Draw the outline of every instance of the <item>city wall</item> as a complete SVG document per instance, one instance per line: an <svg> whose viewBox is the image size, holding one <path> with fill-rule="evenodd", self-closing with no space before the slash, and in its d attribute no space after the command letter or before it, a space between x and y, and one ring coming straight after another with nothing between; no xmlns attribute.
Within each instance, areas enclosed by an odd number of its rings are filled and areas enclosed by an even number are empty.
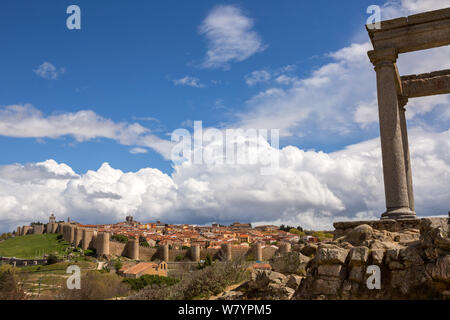
<svg viewBox="0 0 450 320"><path fill-rule="evenodd" d="M127 244L114 241L110 239L110 233L106 232L99 232L95 229L83 228L70 223L49 223L45 225L25 226L17 228L17 235L52 233L57 233L61 235L66 242L75 247L79 247L84 250L89 249L95 249L97 255L105 257L114 256L123 256L134 260L147 261L162 261L173 262L192 261L194 262L206 259L209 254L213 259L228 260L244 257L250 260L263 261L268 260L275 255L277 249L272 247L263 247L262 244L256 243L248 248L238 248L225 243L220 249L216 248L204 248L193 246L187 249L170 249L169 245L164 245L154 248L140 246L137 239L130 239Z"/></svg>

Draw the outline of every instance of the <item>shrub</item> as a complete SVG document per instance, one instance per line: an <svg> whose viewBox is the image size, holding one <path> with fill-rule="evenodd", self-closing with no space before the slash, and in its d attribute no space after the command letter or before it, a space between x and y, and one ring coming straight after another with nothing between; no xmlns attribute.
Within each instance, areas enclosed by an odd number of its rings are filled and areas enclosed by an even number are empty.
<svg viewBox="0 0 450 320"><path fill-rule="evenodd" d="M160 285L170 286L174 285L180 281L179 279L174 278L155 275L144 275L137 279L130 279L132 278L125 279L122 281L130 285L133 290L138 291L149 285L155 285L162 286Z"/></svg>
<svg viewBox="0 0 450 320"><path fill-rule="evenodd" d="M161 285L153 284L146 287L134 295L129 299L144 300L190 300L213 295L218 294L224 290L228 286L242 281L248 279L249 275L247 271L248 263L243 259L236 259L231 261L216 263L209 267L189 273L185 273L181 281L174 285L170 286L163 284Z"/></svg>
<svg viewBox="0 0 450 320"><path fill-rule="evenodd" d="M58 261L57 256L53 254L50 254L47 259L47 265L49 265L56 264Z"/></svg>
<svg viewBox="0 0 450 320"><path fill-rule="evenodd" d="M182 261L184 259L183 256L179 255L178 254L175 258L175 261Z"/></svg>
<svg viewBox="0 0 450 320"><path fill-rule="evenodd" d="M114 267L116 271L119 271L123 266L123 264L120 260L116 260L114 263Z"/></svg>
<svg viewBox="0 0 450 320"><path fill-rule="evenodd" d="M0 300L25 300L26 296L25 292L23 288L24 279L20 279L14 267L7 265L3 266L0 266Z"/></svg>
<svg viewBox="0 0 450 320"><path fill-rule="evenodd" d="M65 280L63 280L62 287L55 295L56 299L67 300L102 300L125 295L129 292L129 287L123 282L121 277L113 273L103 273L96 271L90 271L81 277L81 288L78 290L70 290L66 288Z"/></svg>
<svg viewBox="0 0 450 320"><path fill-rule="evenodd" d="M84 251L84 255L87 256L96 256L96 249L88 249Z"/></svg>
<svg viewBox="0 0 450 320"><path fill-rule="evenodd" d="M306 235L305 232L301 231L297 229L292 228L288 231L291 233L299 236L302 237Z"/></svg>

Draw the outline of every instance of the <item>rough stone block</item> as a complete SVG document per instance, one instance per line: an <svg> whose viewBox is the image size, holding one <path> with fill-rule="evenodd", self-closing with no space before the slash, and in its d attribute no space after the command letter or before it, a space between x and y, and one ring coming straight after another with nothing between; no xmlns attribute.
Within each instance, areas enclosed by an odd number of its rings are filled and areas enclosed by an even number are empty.
<svg viewBox="0 0 450 320"><path fill-rule="evenodd" d="M381 265L383 261L385 251L382 249L374 249L376 250L372 250L372 261L374 264Z"/></svg>
<svg viewBox="0 0 450 320"><path fill-rule="evenodd" d="M321 276L339 278L342 269L342 265L338 264L334 264L336 265L319 265L317 271L319 276Z"/></svg>
<svg viewBox="0 0 450 320"><path fill-rule="evenodd" d="M354 281L360 283L363 281L364 277L365 267L361 266L355 266L351 268L349 275L349 280Z"/></svg>
<svg viewBox="0 0 450 320"><path fill-rule="evenodd" d="M349 257L349 261L350 265L354 266L355 265L362 265L366 263L368 259L369 253L369 248L362 246L358 247L355 247L351 249L350 248Z"/></svg>
<svg viewBox="0 0 450 320"><path fill-rule="evenodd" d="M346 260L349 250L341 248L335 245L332 245L327 244L319 246L319 247L315 258L318 264L344 264Z"/></svg>

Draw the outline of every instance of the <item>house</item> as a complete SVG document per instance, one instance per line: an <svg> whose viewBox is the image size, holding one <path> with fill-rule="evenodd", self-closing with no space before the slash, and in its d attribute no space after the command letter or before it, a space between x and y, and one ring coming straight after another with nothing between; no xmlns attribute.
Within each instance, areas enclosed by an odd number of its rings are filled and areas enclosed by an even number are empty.
<svg viewBox="0 0 450 320"><path fill-rule="evenodd" d="M270 271L272 269L270 264L264 263L255 263L254 265L253 263L252 269L255 270L262 270L260 271L268 270Z"/></svg>
<svg viewBox="0 0 450 320"><path fill-rule="evenodd" d="M158 264L149 262L143 262L130 266L130 265L122 267L119 271L119 273L126 278L132 278L136 279L144 275L155 275L167 277L167 273L168 269L166 262L163 261Z"/></svg>
<svg viewBox="0 0 450 320"><path fill-rule="evenodd" d="M309 235L306 236L305 237L304 235L303 240L308 242L311 243L318 243L319 241L319 239L317 237Z"/></svg>

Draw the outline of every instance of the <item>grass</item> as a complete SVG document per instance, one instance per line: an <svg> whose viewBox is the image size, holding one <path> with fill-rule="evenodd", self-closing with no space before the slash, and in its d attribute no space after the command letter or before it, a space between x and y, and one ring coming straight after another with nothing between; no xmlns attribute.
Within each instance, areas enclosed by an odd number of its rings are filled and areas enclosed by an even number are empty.
<svg viewBox="0 0 450 320"><path fill-rule="evenodd" d="M57 254L63 254L68 245L64 242L57 239L58 234L43 234L41 235L28 235L11 238L0 243L0 256L21 258L24 259L35 259L42 258L44 254L56 253Z"/></svg>
<svg viewBox="0 0 450 320"><path fill-rule="evenodd" d="M26 273L52 274L66 274L67 268L71 265L76 265L83 269L92 269L96 267L96 263L85 261L80 261L78 262L63 262L50 265L37 265L21 267L19 271Z"/></svg>

